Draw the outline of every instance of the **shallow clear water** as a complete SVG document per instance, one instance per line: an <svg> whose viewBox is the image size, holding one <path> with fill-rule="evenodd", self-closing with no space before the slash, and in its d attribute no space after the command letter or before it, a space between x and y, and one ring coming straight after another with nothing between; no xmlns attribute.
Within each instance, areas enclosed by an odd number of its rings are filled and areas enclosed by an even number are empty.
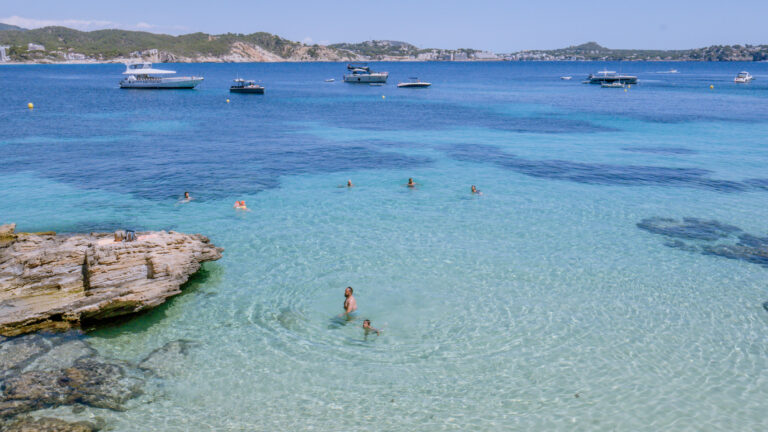
<svg viewBox="0 0 768 432"><path fill-rule="evenodd" d="M734 225L755 236L766 236L768 191L768 64L621 63L606 66L639 75L642 82L626 92L579 84L582 77L605 66L598 63L398 63L373 66L391 72L390 85L375 87L322 82L343 73L343 64L172 65L178 72L205 75L206 81L195 91L129 91L116 89L120 65L0 67L0 222L16 221L19 230L94 231L127 227L204 233L226 250L222 260L207 264L181 295L153 312L92 332L87 338L102 354L132 361L177 338L198 342L177 376L120 412L93 410L117 430L271 430L758 430L768 428L767 267L759 262L704 253L708 242L684 239L688 248L668 247L673 239L637 227L645 219L694 217ZM353 285L362 317L385 329L381 336L364 338L359 321L338 325L345 286ZM237 76L264 80L265 96L228 94L228 81ZM427 90L396 89L393 83L415 75L434 84ZM732 84L733 75L746 67L758 79L747 87ZM250 213L231 209L237 199L247 200ZM176 202L186 189L197 199L187 205ZM402 186L410 176L420 184L414 191ZM471 183L483 191L482 197L469 194ZM336 187L352 178L355 189ZM735 245L735 235L715 242ZM656 74L674 67L680 74Z"/></svg>

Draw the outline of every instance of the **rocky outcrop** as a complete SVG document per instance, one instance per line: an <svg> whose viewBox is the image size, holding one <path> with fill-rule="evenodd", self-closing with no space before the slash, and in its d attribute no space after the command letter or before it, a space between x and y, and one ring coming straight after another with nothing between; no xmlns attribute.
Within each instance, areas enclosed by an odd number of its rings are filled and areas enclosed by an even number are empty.
<svg viewBox="0 0 768 432"><path fill-rule="evenodd" d="M112 234L57 235L53 233L16 233L13 224L0 226L0 335L11 336L43 329L66 329L78 326L82 321L103 319L137 312L160 305L168 298L181 292L180 288L192 274L198 271L202 262L220 259L223 250L211 244L205 236L162 231L158 232L139 233L135 241L115 242Z"/></svg>

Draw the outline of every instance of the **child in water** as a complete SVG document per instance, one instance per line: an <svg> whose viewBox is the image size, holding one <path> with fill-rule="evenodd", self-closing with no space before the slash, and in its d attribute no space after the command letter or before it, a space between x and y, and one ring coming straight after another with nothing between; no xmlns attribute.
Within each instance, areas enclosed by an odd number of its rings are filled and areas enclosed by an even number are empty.
<svg viewBox="0 0 768 432"><path fill-rule="evenodd" d="M381 330L373 327L371 325L371 321L368 319L364 320L362 327L363 327L366 337L370 332L375 332L377 336L380 335Z"/></svg>
<svg viewBox="0 0 768 432"><path fill-rule="evenodd" d="M248 209L244 200L242 201L236 201L234 205L234 208L237 209L248 210Z"/></svg>

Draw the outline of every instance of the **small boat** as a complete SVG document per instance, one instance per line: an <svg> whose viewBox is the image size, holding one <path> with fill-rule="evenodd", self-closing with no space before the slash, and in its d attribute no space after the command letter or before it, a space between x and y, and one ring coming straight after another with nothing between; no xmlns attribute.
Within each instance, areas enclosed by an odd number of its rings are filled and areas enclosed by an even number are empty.
<svg viewBox="0 0 768 432"><path fill-rule="evenodd" d="M230 93L264 94L265 90L263 86L256 84L254 80L245 80L240 78L234 79L234 84L230 88Z"/></svg>
<svg viewBox="0 0 768 432"><path fill-rule="evenodd" d="M676 74L680 72L676 69L669 69L671 70L663 71L659 71L656 73L661 74Z"/></svg>
<svg viewBox="0 0 768 432"><path fill-rule="evenodd" d="M560 78L561 80L565 80L567 81L572 79L572 76L561 76Z"/></svg>
<svg viewBox="0 0 768 432"><path fill-rule="evenodd" d="M735 77L734 82L737 83L747 83L751 82L754 78L748 72L744 71L742 71Z"/></svg>
<svg viewBox="0 0 768 432"><path fill-rule="evenodd" d="M418 77L411 77L409 82L401 82L397 84L398 89L399 88L425 88L431 86L431 83L427 82L423 82L418 79Z"/></svg>
<svg viewBox="0 0 768 432"><path fill-rule="evenodd" d="M328 78L330 79L326 79L325 82L335 82L335 79L333 78Z"/></svg>
<svg viewBox="0 0 768 432"><path fill-rule="evenodd" d="M598 72L595 74L590 74L587 79L588 84L597 84L610 83L617 82L625 84L636 84L639 79L635 76L618 74L614 71L603 70Z"/></svg>
<svg viewBox="0 0 768 432"><path fill-rule="evenodd" d="M601 83L601 88L624 88L625 84L621 82L615 81L616 82L605 83Z"/></svg>
<svg viewBox="0 0 768 432"><path fill-rule="evenodd" d="M388 72L374 72L368 67L366 63L351 63L346 66L349 72L343 76L344 81L350 83L362 83L366 84L375 83L386 83L388 76Z"/></svg>
<svg viewBox="0 0 768 432"><path fill-rule="evenodd" d="M126 63L126 71L122 74L128 76L119 82L121 88L136 89L193 89L205 78L196 76L186 77L171 77L165 76L176 74L176 71L158 69L154 69L151 63Z"/></svg>

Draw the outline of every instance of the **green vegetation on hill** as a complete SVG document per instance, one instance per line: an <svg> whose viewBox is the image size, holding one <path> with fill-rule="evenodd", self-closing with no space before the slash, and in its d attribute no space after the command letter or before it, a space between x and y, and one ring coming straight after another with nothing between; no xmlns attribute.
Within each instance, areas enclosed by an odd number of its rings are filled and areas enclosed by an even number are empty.
<svg viewBox="0 0 768 432"><path fill-rule="evenodd" d="M125 30L101 30L84 32L63 27L46 27L32 30L10 30L0 33L0 45L10 45L12 60L26 60L41 55L33 52L26 53L27 44L31 43L43 45L46 51L77 52L93 58L108 59L119 57L127 57L134 52L154 49L170 53L176 56L192 57L199 56L221 56L228 53L233 43L240 42L258 45L268 51L281 57L288 57L303 45L268 33L210 35L203 33L194 33L177 36Z"/></svg>
<svg viewBox="0 0 768 432"><path fill-rule="evenodd" d="M536 56L548 56L555 60L647 60L690 61L759 61L768 59L768 45L719 45L702 48L679 50L650 50L612 49L604 47L595 42L589 42L584 44L560 49L535 51L524 51L516 54L524 58Z"/></svg>
<svg viewBox="0 0 768 432"><path fill-rule="evenodd" d="M398 57L399 56L414 56L422 51L415 46L406 42L383 40L373 40L359 43L342 43L329 45L330 48L341 49L353 52L360 55L372 58L378 58L386 56Z"/></svg>

